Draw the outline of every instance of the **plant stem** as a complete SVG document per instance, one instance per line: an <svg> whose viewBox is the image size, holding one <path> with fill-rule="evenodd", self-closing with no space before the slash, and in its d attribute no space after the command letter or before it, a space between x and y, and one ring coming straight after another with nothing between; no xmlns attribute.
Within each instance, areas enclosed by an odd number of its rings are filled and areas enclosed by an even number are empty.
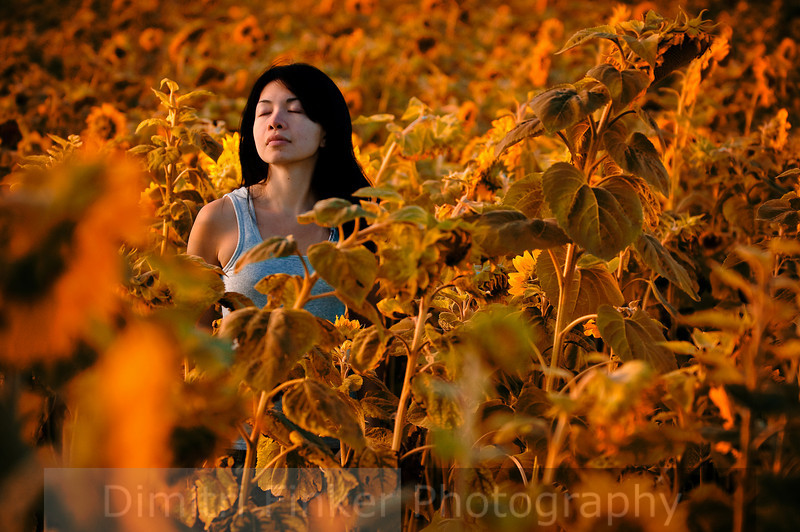
<svg viewBox="0 0 800 532"><path fill-rule="evenodd" d="M565 328L565 323L568 317L567 305L575 267L575 248L573 243L567 244L567 250L562 277L563 281L560 287L556 324L554 334L554 343L553 350L551 355L550 372L546 377L545 386L545 391L552 391L555 371L559 366L563 344L563 337L562 332Z"/></svg>
<svg viewBox="0 0 800 532"><path fill-rule="evenodd" d="M422 341L425 319L427 315L428 297L424 294L419 303L419 309L412 345L408 357L404 379L396 416L393 436L392 449L395 453L399 452L402 439L402 432L404 425L404 420L407 408L407 403L411 393L411 380L414 375Z"/></svg>
<svg viewBox="0 0 800 532"><path fill-rule="evenodd" d="M369 184L373 187L380 183L380 180L388 165L388 163L394 153L397 146L397 142L392 142L385 155L383 159L380 167L375 177L374 182Z"/></svg>
<svg viewBox="0 0 800 532"><path fill-rule="evenodd" d="M245 462L242 477L242 482L240 488L238 514L243 514L247 506L247 495L249 492L252 481L252 474L255 463L258 441L260 437L260 432L259 427L261 418L266 407L268 396L267 392L262 391L260 396L258 405L254 414L254 420L253 429L250 435L245 439L246 447L246 451Z"/></svg>
<svg viewBox="0 0 800 532"><path fill-rule="evenodd" d="M294 309L302 309L307 302L310 296L311 290L313 286L316 282L319 277L319 273L315 272L309 277L304 277L303 284L301 290L297 297L293 306Z"/></svg>
<svg viewBox="0 0 800 532"><path fill-rule="evenodd" d="M553 438L549 443L543 478L544 485L552 484L554 473L562 443L566 433L566 426L568 421L567 414L562 412L558 418L556 429Z"/></svg>

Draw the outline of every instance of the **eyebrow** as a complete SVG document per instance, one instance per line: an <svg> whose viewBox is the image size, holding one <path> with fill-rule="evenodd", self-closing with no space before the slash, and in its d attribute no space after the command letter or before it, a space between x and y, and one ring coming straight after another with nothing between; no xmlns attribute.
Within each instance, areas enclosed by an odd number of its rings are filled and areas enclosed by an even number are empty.
<svg viewBox="0 0 800 532"><path fill-rule="evenodd" d="M295 97L291 97L293 98L288 98L286 101L286 103L291 103L297 101L299 102L299 98ZM259 99L258 104L265 103L274 103L270 100L264 99L265 100L260 100Z"/></svg>

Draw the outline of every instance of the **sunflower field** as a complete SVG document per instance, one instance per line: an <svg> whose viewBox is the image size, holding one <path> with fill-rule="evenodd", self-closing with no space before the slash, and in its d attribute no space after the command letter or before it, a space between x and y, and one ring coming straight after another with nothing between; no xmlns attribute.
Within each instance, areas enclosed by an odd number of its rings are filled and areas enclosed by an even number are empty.
<svg viewBox="0 0 800 532"><path fill-rule="evenodd" d="M788 0L723 2L716 0L621 2L530 0L296 0L292 2L111 0L7 0L0 13L0 530L460 530L683 530L700 531L799 530L796 496L800 488L800 138L800 8ZM371 185L359 191L360 205L337 199L319 201L300 221L338 228L355 221L350 237L309 247L305 276L271 275L255 285L269 300L263 309L224 288L220 270L184 252L198 209L240 185L238 120L253 81L272 63L308 62L326 72L343 91L353 118L355 152ZM318 279L330 284L349 312L332 323L303 310ZM245 263L297 254L295 240L271 237L246 253ZM209 306L229 309L210 332L196 325Z"/></svg>

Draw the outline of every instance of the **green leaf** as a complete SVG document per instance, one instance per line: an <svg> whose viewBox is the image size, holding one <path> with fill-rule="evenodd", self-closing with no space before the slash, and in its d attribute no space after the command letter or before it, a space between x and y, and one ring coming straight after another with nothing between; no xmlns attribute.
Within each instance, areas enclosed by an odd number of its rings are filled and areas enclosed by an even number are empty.
<svg viewBox="0 0 800 532"><path fill-rule="evenodd" d="M504 136L504 138L496 145L494 154L497 158L506 150L512 146L526 139L535 137L543 134L546 130L538 118L534 117L523 121L518 124Z"/></svg>
<svg viewBox="0 0 800 532"><path fill-rule="evenodd" d="M188 93L184 95L179 96L176 100L177 105L188 105L200 99L215 96L213 92L205 89L198 89Z"/></svg>
<svg viewBox="0 0 800 532"><path fill-rule="evenodd" d="M291 308L296 300L297 296L300 291L302 281L299 277L283 273L279 273L266 276L257 282L253 288L259 292L268 296L267 307L272 308L283 306L287 308Z"/></svg>
<svg viewBox="0 0 800 532"><path fill-rule="evenodd" d="M396 190L386 187L362 187L352 194L354 197L371 198L377 198L386 201L395 201L402 202L403 198Z"/></svg>
<svg viewBox="0 0 800 532"><path fill-rule="evenodd" d="M299 500L308 501L319 493L323 484L322 472L317 468L311 467L301 456L299 448L277 459L270 469L262 474L257 483L262 490L271 492L275 497L283 497L288 502L294 503ZM276 459L284 450L280 443L262 435L258 442L256 468L259 472ZM270 530L280 522L280 517L269 513ZM300 516L304 515L299 506L294 509ZM274 505L269 505L265 511L270 512Z"/></svg>
<svg viewBox="0 0 800 532"><path fill-rule="evenodd" d="M375 123L381 123L390 122L394 120L396 116L389 114L377 114L369 116L364 116L362 115L353 120L353 125L361 125Z"/></svg>
<svg viewBox="0 0 800 532"><path fill-rule="evenodd" d="M302 356L315 345L319 332L316 317L304 310L278 308L271 311L262 310L253 315L245 327L244 336L238 335L240 342L234 367L234 373L256 390L269 391L285 380L286 376ZM237 312L244 313L247 309Z"/></svg>
<svg viewBox="0 0 800 532"><path fill-rule="evenodd" d="M776 180L781 179L785 177L794 176L800 175L800 168L793 168L788 170L787 170L775 177Z"/></svg>
<svg viewBox="0 0 800 532"><path fill-rule="evenodd" d="M296 500L284 499L270 504L263 508L263 517L259 515L259 522L254 528L246 528L243 530L266 530L278 532L305 532L309 530L308 518L306 512ZM316 477L320 477L319 470L312 473Z"/></svg>
<svg viewBox="0 0 800 532"><path fill-rule="evenodd" d="M415 400L423 405L429 419L437 427L451 430L460 427L464 421L463 413L458 401L458 389L456 385L445 380L427 373L422 373L415 376L412 382L412 389Z"/></svg>
<svg viewBox="0 0 800 532"><path fill-rule="evenodd" d="M358 455L355 472L359 479L360 485L364 492L373 496L375 500L380 500L384 497L391 494L399 488L399 472L397 468L397 456L391 449L380 447L367 447Z"/></svg>
<svg viewBox="0 0 800 532"><path fill-rule="evenodd" d="M365 329L359 330L353 340L348 360L352 368L359 373L365 373L377 367L382 359L386 349L382 331L373 325Z"/></svg>
<svg viewBox="0 0 800 532"><path fill-rule="evenodd" d="M568 163L559 162L550 167L543 175L543 184L544 196L560 225L570 238L595 256L608 260L612 258L638 237L643 221L642 206L635 189L623 179L612 180L599 187L592 187L588 185L582 172Z"/></svg>
<svg viewBox="0 0 800 532"><path fill-rule="evenodd" d="M792 227L800 223L800 211L792 203L799 204L796 192L790 192L785 194L779 199L768 200L759 206L757 212L757 219ZM791 171L783 173L787 174Z"/></svg>
<svg viewBox="0 0 800 532"><path fill-rule="evenodd" d="M259 262L270 259L284 257L296 254L297 246L294 236L290 235L286 237L275 236L267 239L246 251L241 257L234 268L234 273L238 273L247 264Z"/></svg>
<svg viewBox="0 0 800 532"><path fill-rule="evenodd" d="M601 305L608 304L620 307L624 302L624 298L614 277L602 266L588 268L576 268L566 302L565 311L570 320L590 314L594 314ZM563 250L554 250L554 254L559 263L557 267L548 253L540 254L536 266L536 274L547 297L553 303L557 302L559 297L559 288L556 271L556 267L563 269L565 254Z"/></svg>
<svg viewBox="0 0 800 532"><path fill-rule="evenodd" d="M166 84L170 91L171 92L175 92L179 90L179 88L178 84L174 81L166 77L161 80L160 84L160 88L164 89L163 88L165 84Z"/></svg>
<svg viewBox="0 0 800 532"><path fill-rule="evenodd" d="M188 130L188 138L192 145L202 150L209 157L216 162L224 151L222 144L215 139L207 132L199 129L194 128Z"/></svg>
<svg viewBox="0 0 800 532"><path fill-rule="evenodd" d="M139 123L135 131L135 134L138 134L142 129L153 126L169 129L169 124L166 120L159 118L148 118Z"/></svg>
<svg viewBox="0 0 800 532"><path fill-rule="evenodd" d="M644 233L637 240L634 247L646 265L654 271L674 284L688 295L695 301L700 301L699 296L694 288L695 284L684 267L678 263L668 250L663 246L659 240L649 233Z"/></svg>
<svg viewBox="0 0 800 532"><path fill-rule="evenodd" d="M465 219L475 223L474 240L488 256L519 255L527 250L540 249L546 249L567 243L569 239L562 229L553 220L528 219L523 213L513 210L493 210L477 216L464 217Z"/></svg>
<svg viewBox="0 0 800 532"><path fill-rule="evenodd" d="M603 136L604 146L614 161L624 170L643 179L652 187L664 194L669 192L669 176L658 152L648 138L641 133L636 132L626 141L622 132L616 129L608 129Z"/></svg>
<svg viewBox="0 0 800 532"><path fill-rule="evenodd" d="M340 393L317 381L308 379L289 390L283 397L283 406L286 417L301 427L317 435L337 438L357 449L362 449L367 444L357 415L353 408L343 398Z"/></svg>
<svg viewBox="0 0 800 532"><path fill-rule="evenodd" d="M253 302L247 297L241 294L234 292L225 292L218 302L230 310L237 311L249 307L254 307Z"/></svg>
<svg viewBox="0 0 800 532"><path fill-rule="evenodd" d="M621 111L650 85L650 79L646 72L634 69L619 70L610 64L604 63L593 68L586 75L598 80L606 86L613 102L615 111Z"/></svg>
<svg viewBox="0 0 800 532"><path fill-rule="evenodd" d="M610 25L597 26L597 27L582 29L572 35L560 50L556 52L556 55L560 54L584 43L589 40L597 38L610 40L619 45L619 39L614 30Z"/></svg>
<svg viewBox="0 0 800 532"><path fill-rule="evenodd" d="M704 309L680 317L680 322L690 326L707 329L717 329L727 331L732 331L741 334L752 325L752 318L735 310Z"/></svg>
<svg viewBox="0 0 800 532"><path fill-rule="evenodd" d="M603 305L598 310L597 326L602 337L624 361L641 360L648 362L653 368L662 373L678 369L674 354L663 344L666 340L662 332L662 327L660 323L654 320L641 310L637 309L631 318L625 317L610 305Z"/></svg>
<svg viewBox="0 0 800 532"><path fill-rule="evenodd" d="M340 250L332 242L323 242L308 247L308 258L317 273L339 292L345 295L359 305L363 303L367 295L372 288L377 274L378 263L373 253L363 246L344 250Z"/></svg>
<svg viewBox="0 0 800 532"><path fill-rule="evenodd" d="M219 335L230 340L243 338L246 333L249 323L256 315L260 313L259 309L253 306L247 306L243 308L237 309L225 316L222 320L220 327Z"/></svg>
<svg viewBox="0 0 800 532"><path fill-rule="evenodd" d="M358 480L353 473L346 469L340 468L323 468L322 471L325 477L327 486L328 502L334 507L338 506L347 499L349 492L359 484Z"/></svg>
<svg viewBox="0 0 800 532"><path fill-rule="evenodd" d="M610 100L607 89L601 84L595 82L578 86L567 84L557 86L543 92L533 98L529 104L530 107L547 130L552 133L568 128L587 118L590 114L604 105Z"/></svg>
<svg viewBox="0 0 800 532"><path fill-rule="evenodd" d="M430 216L421 206L411 205L402 208L392 213L389 218L390 221L402 222L418 224L425 226L427 226Z"/></svg>
<svg viewBox="0 0 800 532"><path fill-rule="evenodd" d="M200 520L207 525L223 512L231 508L237 499L239 490L237 482L230 468L215 468L211 469L197 469L195 483L197 490L197 507Z"/></svg>
<svg viewBox="0 0 800 532"><path fill-rule="evenodd" d="M632 51L642 59L648 63L651 67L655 68L658 54L658 46L661 39L660 35L656 33L643 37L637 37L629 35L623 35L624 40Z"/></svg>
<svg viewBox="0 0 800 532"><path fill-rule="evenodd" d="M319 336L317 340L317 346L324 351L328 351L336 347L340 346L345 339L344 335L336 329L333 323L326 319L317 317L317 322L319 329Z"/></svg>
<svg viewBox="0 0 800 532"><path fill-rule="evenodd" d="M171 106L170 100L168 95L160 91L155 89L151 89L165 107L170 108Z"/></svg>
<svg viewBox="0 0 800 532"><path fill-rule="evenodd" d="M534 173L516 181L511 184L503 199L502 205L515 209L523 213L527 218L536 218L541 216L541 209L544 199L542 185L542 173Z"/></svg>
<svg viewBox="0 0 800 532"><path fill-rule="evenodd" d="M359 205L354 204L347 200L339 198L329 198L317 202L312 210L298 216L299 223L316 223L321 226L326 227L335 227L360 218L374 219L376 215L364 209Z"/></svg>
<svg viewBox="0 0 800 532"><path fill-rule="evenodd" d="M138 145L128 150L129 153L138 155L139 154L147 153L153 149L153 146L148 144L144 144L142 145Z"/></svg>

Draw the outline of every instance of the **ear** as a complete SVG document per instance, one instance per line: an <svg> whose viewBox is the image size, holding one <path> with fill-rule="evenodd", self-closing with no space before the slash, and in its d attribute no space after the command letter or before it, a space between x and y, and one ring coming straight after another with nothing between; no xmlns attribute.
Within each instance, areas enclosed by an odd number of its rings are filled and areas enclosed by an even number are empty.
<svg viewBox="0 0 800 532"><path fill-rule="evenodd" d="M319 145L320 148L325 147L326 143L326 136L323 132L323 135Z"/></svg>

